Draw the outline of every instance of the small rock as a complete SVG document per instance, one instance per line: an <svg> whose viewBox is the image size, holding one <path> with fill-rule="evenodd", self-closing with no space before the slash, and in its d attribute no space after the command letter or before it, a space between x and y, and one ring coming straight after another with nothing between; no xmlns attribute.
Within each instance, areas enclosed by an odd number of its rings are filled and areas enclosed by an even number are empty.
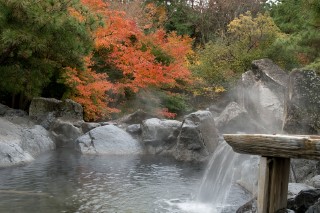
<svg viewBox="0 0 320 213"><path fill-rule="evenodd" d="M252 199L240 207L236 212L237 213L257 213L257 200L258 199L254 198Z"/></svg>
<svg viewBox="0 0 320 213"><path fill-rule="evenodd" d="M307 213L319 213L320 211L320 201L319 201L314 204L315 205L310 206L306 212Z"/></svg>
<svg viewBox="0 0 320 213"><path fill-rule="evenodd" d="M303 213L307 211L309 207L313 205L317 202L320 197L320 189L311 189L307 190L303 190L300 192L298 194L295 198L289 199L288 198L288 203L287 208L293 210L298 213Z"/></svg>
<svg viewBox="0 0 320 213"><path fill-rule="evenodd" d="M141 125L139 124L131 124L133 125L129 125L126 129L127 132L131 134L138 135L142 133Z"/></svg>
<svg viewBox="0 0 320 213"><path fill-rule="evenodd" d="M51 131L55 138L56 143L58 147L64 147L73 148L75 140L82 135L82 131L78 128L73 125L72 123L58 119L57 120L56 119L52 125L51 130Z"/></svg>
<svg viewBox="0 0 320 213"><path fill-rule="evenodd" d="M288 188L288 199L291 199L297 196L300 192L304 190L315 189L315 188L302 183L289 183Z"/></svg>
<svg viewBox="0 0 320 213"><path fill-rule="evenodd" d="M118 119L118 122L122 123L131 124L141 124L143 120L149 119L153 117L155 117L154 116L141 110L139 110L122 118Z"/></svg>
<svg viewBox="0 0 320 213"><path fill-rule="evenodd" d="M83 122L81 125L82 132L85 133L86 133L93 129L97 127L100 127L101 125L100 123L88 122Z"/></svg>
<svg viewBox="0 0 320 213"><path fill-rule="evenodd" d="M307 180L307 184L312 186L316 188L320 188L320 175L317 175L315 176L308 181Z"/></svg>

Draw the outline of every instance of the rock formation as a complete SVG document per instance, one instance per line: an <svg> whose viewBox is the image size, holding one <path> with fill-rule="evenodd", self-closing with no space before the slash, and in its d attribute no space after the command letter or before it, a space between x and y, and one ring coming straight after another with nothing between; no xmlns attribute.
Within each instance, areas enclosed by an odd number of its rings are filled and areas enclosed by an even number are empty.
<svg viewBox="0 0 320 213"><path fill-rule="evenodd" d="M55 149L55 144L51 138L49 132L43 127L32 122L25 113L21 113L24 111L11 109L5 106L0 104L1 117L0 118L0 167L4 167L17 165L32 161L37 156L47 151Z"/></svg>
<svg viewBox="0 0 320 213"><path fill-rule="evenodd" d="M291 134L320 134L320 76L317 76L315 72L310 70L296 69L289 74L288 88L286 92L284 121L283 130Z"/></svg>
<svg viewBox="0 0 320 213"><path fill-rule="evenodd" d="M88 132L84 135L80 137L76 140L76 144L77 150L84 154L95 154L93 155L102 154L118 155L133 154L141 154L142 152L141 146L137 140L132 137L125 131L113 125L106 125L104 126L98 127Z"/></svg>

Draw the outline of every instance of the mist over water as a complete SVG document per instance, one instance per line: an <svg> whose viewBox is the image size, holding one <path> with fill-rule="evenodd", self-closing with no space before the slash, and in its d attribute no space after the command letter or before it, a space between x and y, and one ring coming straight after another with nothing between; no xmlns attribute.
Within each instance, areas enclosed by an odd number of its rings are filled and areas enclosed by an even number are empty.
<svg viewBox="0 0 320 213"><path fill-rule="evenodd" d="M80 155L61 150L44 154L28 165L0 170L0 212L32 213L36 212L55 213L59 212L82 213L136 213L148 213L152 212L167 213L178 213L189 212L177 207L176 203L186 203L194 198L200 183L204 168L198 164L194 164L178 162L168 157L131 155L133 156L96 156Z"/></svg>
<svg viewBox="0 0 320 213"><path fill-rule="evenodd" d="M60 150L48 153L38 158L33 162L25 166L9 168L0 170L0 212L22 212L26 213L41 212L51 213L62 212L95 212L99 213L110 212L124 213L131 212L147 213L151 212L160 213L234 213L235 209L250 199L250 194L246 193L241 187L231 184L239 175L234 168L239 163L237 154L233 153L226 144L222 143L217 150L207 169L200 164L178 162L171 158L158 156L92 156L80 155ZM201 179L205 172L205 179Z"/></svg>
<svg viewBox="0 0 320 213"><path fill-rule="evenodd" d="M253 157L248 155L242 155L234 152L230 146L224 141L219 144L219 145L213 155L207 167L203 178L200 187L198 194L195 201L203 206L206 206L206 210L202 212L218 213L222 212L229 213L234 212L242 205L251 199L253 196L257 181L257 158L253 159Z"/></svg>

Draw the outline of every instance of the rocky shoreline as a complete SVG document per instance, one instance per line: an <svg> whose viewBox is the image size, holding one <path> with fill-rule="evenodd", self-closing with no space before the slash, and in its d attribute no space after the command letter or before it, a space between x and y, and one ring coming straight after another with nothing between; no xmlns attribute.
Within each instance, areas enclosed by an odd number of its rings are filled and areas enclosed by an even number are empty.
<svg viewBox="0 0 320 213"><path fill-rule="evenodd" d="M142 111L138 111L115 121L95 123L83 121L83 111L81 105L70 100L61 101L47 98L34 98L29 109L29 114L20 110L15 110L0 104L0 168L23 164L31 161L40 154L58 147L77 151L83 154L138 154L169 155L180 161L206 162L215 150L219 143L223 142L222 134L240 132L273 134L277 133L300 134L320 134L320 78L313 71L303 70L295 70L288 75L270 60L263 59L252 62L252 69L243 74L234 90L229 95L227 101L215 103L206 110L197 111L185 116L183 120L169 120L156 118ZM320 187L320 165L318 161L295 159L292 162L291 182L305 183L305 185L296 185L289 186L288 208L303 212L298 209L319 209L320 204L316 202L320 195L320 191L316 188ZM254 200L238 210L238 212L255 212ZM310 201L307 205L301 201L303 196L310 197Z"/></svg>

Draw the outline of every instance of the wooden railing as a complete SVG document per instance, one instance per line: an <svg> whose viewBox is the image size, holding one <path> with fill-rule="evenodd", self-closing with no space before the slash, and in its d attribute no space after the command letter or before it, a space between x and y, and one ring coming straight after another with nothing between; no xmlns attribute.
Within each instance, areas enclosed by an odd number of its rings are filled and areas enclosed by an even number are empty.
<svg viewBox="0 0 320 213"><path fill-rule="evenodd" d="M223 134L224 138L228 144L232 147L235 152L246 154L259 155L261 156L259 168L258 193L257 203L258 205L258 213L274 213L282 209L286 209L290 166L290 158L302 158L307 159L320 160L320 136L308 135L279 135L257 134Z"/></svg>

